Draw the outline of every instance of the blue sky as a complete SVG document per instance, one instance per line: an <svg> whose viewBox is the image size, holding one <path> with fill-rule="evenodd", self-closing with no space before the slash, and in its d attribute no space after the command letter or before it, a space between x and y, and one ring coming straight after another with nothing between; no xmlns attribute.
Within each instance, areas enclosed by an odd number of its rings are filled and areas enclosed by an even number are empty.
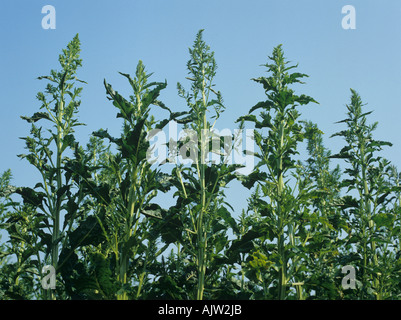
<svg viewBox="0 0 401 320"><path fill-rule="evenodd" d="M278 1L260 0L241 1L237 0L123 0L109 1L9 0L0 2L0 71L1 114L0 119L0 172L10 168L14 175L13 185L34 186L39 178L34 168L16 156L24 152L24 142L18 138L29 135L29 126L19 115L32 115L40 106L35 96L47 83L35 79L58 67L58 54L78 32L81 42L83 65L77 76L89 83L84 86L79 119L88 126L77 128L76 137L83 145L87 142L92 131L106 127L113 135L118 135L121 123L115 116L117 111L106 98L103 82L105 78L117 90L126 95L130 94L127 82L118 72L133 74L139 58L143 61L155 82L167 80L168 86L160 97L172 110L186 110L184 103L177 95L176 85L179 81L188 88L186 63L189 58L188 52L199 29L204 29L204 39L215 53L218 69L215 87L222 92L226 108L218 124L219 128L236 128L235 120L264 98L263 88L249 79L266 74L263 65L276 45L282 44L286 57L299 65L298 71L310 75L298 92L313 96L320 104L301 108L302 118L316 122L324 133L326 146L336 153L344 144L340 138L329 139L330 135L344 128L333 123L344 119L351 88L357 90L366 104L366 110L375 110L370 121L380 121L375 138L392 142L394 146L385 150L382 154L401 169L401 144L399 130L401 111L401 2L396 0L379 1L361 0L282 0ZM56 8L56 30L44 30L41 25L42 7L49 4ZM344 5L353 5L356 10L356 30L344 30L340 24L344 16L341 11ZM236 208L245 207L246 195L240 186L235 185L228 193L229 200Z"/></svg>

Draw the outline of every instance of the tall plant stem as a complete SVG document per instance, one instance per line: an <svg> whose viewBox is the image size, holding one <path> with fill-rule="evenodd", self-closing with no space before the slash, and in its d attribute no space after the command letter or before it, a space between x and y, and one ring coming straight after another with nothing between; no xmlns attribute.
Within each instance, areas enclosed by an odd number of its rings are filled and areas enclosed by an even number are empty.
<svg viewBox="0 0 401 320"><path fill-rule="evenodd" d="M132 226L134 218L135 213L136 191L136 179L138 172L138 166L133 171L131 178L131 182L132 184L130 188L128 199L127 216L127 221L126 221L124 242L127 243L133 234L133 232L135 237L136 230L133 230ZM124 286L127 282L127 275L129 260L128 252L123 251L121 252L120 263L120 269L118 279ZM117 297L118 300L127 300L128 298L127 294L125 291L121 294L118 294ZM140 217L135 217L137 221Z"/></svg>
<svg viewBox="0 0 401 320"><path fill-rule="evenodd" d="M362 173L363 187L363 205L362 207L364 211L366 222L368 220L367 231L365 236L370 238L371 233L374 225L373 224L371 208L371 204L370 195L368 184L366 170L367 172L367 166L365 156L365 152L364 143L362 143L361 146ZM370 246L373 254L372 258L374 266L377 266L377 260L376 245L375 241L371 240L370 242ZM364 244L364 276L366 273L366 269L369 263L367 253L367 239L365 237ZM375 278L374 283L375 288L377 289L379 285L379 282L377 278ZM377 294L376 297L380 301L380 294ZM365 233L365 227L364 230Z"/></svg>
<svg viewBox="0 0 401 320"><path fill-rule="evenodd" d="M205 112L203 115L203 123L202 128L198 134L201 138L200 170L201 188L201 208L200 213L198 218L197 235L199 251L198 249L198 277L197 296L197 300L202 300L203 296L205 283L206 265L206 252L207 242L205 228L203 219L206 208L206 197L205 174L206 167L205 160L206 157L205 152L207 145L206 137L207 131L207 120ZM204 89L202 93L203 97L203 104L206 105L206 101Z"/></svg>
<svg viewBox="0 0 401 320"><path fill-rule="evenodd" d="M278 201L277 206L278 214L278 229L279 233L277 241L278 241L278 252L281 259L281 264L279 274L279 281L278 296L279 300L284 300L286 295L287 273L285 251L285 230L284 213L282 210L282 194L284 189L283 176L283 158L281 152L283 148L284 140L284 124L283 121L280 125L279 139L280 143L279 147L280 157L277 159L279 168L277 182L278 180L277 191L277 197Z"/></svg>
<svg viewBox="0 0 401 320"><path fill-rule="evenodd" d="M54 209L52 213L53 225L52 243L51 252L51 259L52 265L56 271L57 270L58 262L58 255L59 247L58 243L60 234L60 221L61 199L61 195L56 195L55 204L53 207ZM61 190L62 186L61 164L62 160L62 150L63 128L62 124L63 120L64 104L64 93L63 89L61 93L60 100L57 121L57 155L56 164L57 186L57 190ZM50 298L54 300L56 299L54 294L50 291Z"/></svg>
<svg viewBox="0 0 401 320"><path fill-rule="evenodd" d="M57 157L56 161L57 177L57 188L59 191L62 186L61 169L61 161L62 153L61 155L62 141L62 124L63 106L63 102L61 99L60 104L58 119L57 134ZM54 223L53 228L53 239L52 243L53 247L52 250L52 265L57 269L58 247L57 241L59 232L60 206L60 197L56 197L56 202L55 209L53 213L53 219Z"/></svg>

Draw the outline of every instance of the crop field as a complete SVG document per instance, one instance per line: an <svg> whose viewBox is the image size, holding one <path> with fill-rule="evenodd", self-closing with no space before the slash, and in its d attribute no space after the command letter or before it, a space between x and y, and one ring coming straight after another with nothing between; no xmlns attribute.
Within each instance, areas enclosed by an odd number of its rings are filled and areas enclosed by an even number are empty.
<svg viewBox="0 0 401 320"><path fill-rule="evenodd" d="M23 20L15 31L25 42L13 40L0 56L3 62L1 135L0 186L0 300L227 300L399 300L401 296L401 190L399 122L401 104L399 46L401 6L397 3L382 5L372 1L355 1L350 5L317 1L206 1L201 4L152 0L148 2L100 1L97 8L74 1L43 6L21 0ZM201 306L206 315L241 313L241 305ZM190 315L196 309L164 305L158 314ZM5 39L16 36L3 30ZM16 8L10 2L3 10Z"/></svg>

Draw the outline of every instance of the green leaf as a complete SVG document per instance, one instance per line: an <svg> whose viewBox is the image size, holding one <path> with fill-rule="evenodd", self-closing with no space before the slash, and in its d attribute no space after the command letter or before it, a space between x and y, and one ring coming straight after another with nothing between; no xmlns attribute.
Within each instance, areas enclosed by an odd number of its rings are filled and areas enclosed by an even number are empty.
<svg viewBox="0 0 401 320"><path fill-rule="evenodd" d="M77 218L80 207L79 209L79 207L73 199L69 199L68 201L63 207L67 212L67 214L65 216L63 226L63 230L70 222L71 224L71 219Z"/></svg>
<svg viewBox="0 0 401 320"><path fill-rule="evenodd" d="M142 99L142 107L146 110L149 106L155 102L157 98L160 94L160 91L166 88L167 86L167 82L162 83L158 83L154 82L153 85L156 85L156 88L145 94L143 98ZM159 105L160 107L160 102Z"/></svg>
<svg viewBox="0 0 401 320"><path fill-rule="evenodd" d="M117 92L113 90L112 86L105 81L107 80L104 80L104 84L107 93L110 97L109 99L113 100L113 105L115 105L120 111L120 113L116 116L123 118L129 122L132 123L132 115L134 110L134 106Z"/></svg>
<svg viewBox="0 0 401 320"><path fill-rule="evenodd" d="M71 247L74 248L90 245L96 246L104 241L105 237L103 233L103 230L99 223L98 219L94 216L90 216L83 220L80 224L76 229L69 234L69 239Z"/></svg>
<svg viewBox="0 0 401 320"><path fill-rule="evenodd" d="M30 123L34 123L42 119L44 119L49 120L53 122L53 121L49 114L45 112L37 112L31 117L21 116L22 119L25 120Z"/></svg>
<svg viewBox="0 0 401 320"><path fill-rule="evenodd" d="M116 143L117 145L121 145L121 139L117 139L112 137L108 132L107 130L101 129L92 133L93 136L98 137L104 139L106 138L110 140L110 142Z"/></svg>
<svg viewBox="0 0 401 320"><path fill-rule="evenodd" d="M236 122L246 121L250 121L256 123L258 122L257 117L255 115L247 114L249 115L242 116L238 118Z"/></svg>
<svg viewBox="0 0 401 320"><path fill-rule="evenodd" d="M390 213L380 213L373 216L372 219L375 223L378 228L384 227L390 230L394 227L394 223L396 218L396 216Z"/></svg>
<svg viewBox="0 0 401 320"><path fill-rule="evenodd" d="M95 253L91 258L91 275L95 278L95 282L99 290L98 291L102 293L104 299L113 299L117 290L117 286L113 279L113 275L108 260L100 253Z"/></svg>
<svg viewBox="0 0 401 320"><path fill-rule="evenodd" d="M141 211L141 213L147 216L155 218L162 219L164 210L157 204L153 203L154 204L149 204L144 207Z"/></svg>
<svg viewBox="0 0 401 320"><path fill-rule="evenodd" d="M249 113L251 113L256 110L260 108L262 108L267 111L268 111L272 108L274 108L274 103L270 101L266 100L268 101L263 101L259 102L249 110Z"/></svg>
<svg viewBox="0 0 401 320"><path fill-rule="evenodd" d="M70 134L68 135L67 135L63 138L63 142L61 150L61 153L63 153L67 147L73 148L75 143L75 139L74 135Z"/></svg>
<svg viewBox="0 0 401 320"><path fill-rule="evenodd" d="M352 262L358 261L362 261L363 260L361 254L352 252L350 253L340 257L339 262L340 265L343 266L350 264Z"/></svg>
<svg viewBox="0 0 401 320"><path fill-rule="evenodd" d="M251 251L254 247L253 239L262 238L267 238L265 237L271 238L270 232L274 231L270 227L265 225L266 226L255 226L251 228L253 229L248 230L245 234L238 238L233 240L231 245L227 252L228 252L226 261L223 263L231 264L235 263L239 261L239 253L247 253Z"/></svg>
<svg viewBox="0 0 401 320"><path fill-rule="evenodd" d="M15 191L15 193L19 194L22 196L24 203L33 205L35 207L41 207L43 206L43 202L46 196L46 194L42 192L38 192L30 188L26 187L18 187Z"/></svg>
<svg viewBox="0 0 401 320"><path fill-rule="evenodd" d="M142 118L136 123L133 130L128 133L126 137L122 139L122 143L121 147L122 157L128 159L133 159L134 163L138 164L146 158L147 152L149 146L149 142L145 138L144 126L145 124L146 118Z"/></svg>
<svg viewBox="0 0 401 320"><path fill-rule="evenodd" d="M318 102L316 100L309 96L302 94L304 95L298 96L296 96L295 101L299 103L300 105L304 105L308 104L312 102L318 104Z"/></svg>
<svg viewBox="0 0 401 320"><path fill-rule="evenodd" d="M242 175L238 176L239 181L247 188L250 189L253 187L256 182L260 181L264 181L267 179L267 175L266 172L261 171L260 172L258 168L251 173L252 174L246 175L248 176Z"/></svg>
<svg viewBox="0 0 401 320"><path fill-rule="evenodd" d="M172 206L168 211L163 210L161 211L163 216L163 220L157 219L153 220L155 221L154 228L150 231L154 234L160 234L163 240L167 244L176 243L177 241L181 241L182 237L183 225L180 219L178 206Z"/></svg>
<svg viewBox="0 0 401 320"><path fill-rule="evenodd" d="M155 178L155 182L157 182L157 189L163 191L161 192L166 192L170 190L173 185L173 177L170 175L165 173L159 172L157 172Z"/></svg>
<svg viewBox="0 0 401 320"><path fill-rule="evenodd" d="M225 222L228 226L232 228L235 233L239 233L239 229L237 224L235 220L230 213L227 208L223 207L220 207L217 212L218 216L220 216Z"/></svg>
<svg viewBox="0 0 401 320"><path fill-rule="evenodd" d="M357 208L359 207L359 203L358 200L351 196L347 195L343 197L342 198L340 204L340 205L344 210L350 208Z"/></svg>

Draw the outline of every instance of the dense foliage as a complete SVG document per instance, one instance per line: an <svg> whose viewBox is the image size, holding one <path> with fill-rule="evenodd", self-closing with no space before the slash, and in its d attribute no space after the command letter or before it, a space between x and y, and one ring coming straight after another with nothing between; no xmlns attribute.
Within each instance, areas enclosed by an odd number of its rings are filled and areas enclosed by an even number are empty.
<svg viewBox="0 0 401 320"><path fill-rule="evenodd" d="M243 166L228 160L241 138L234 134L223 136L216 134L219 119L225 110L222 93L215 88L217 66L213 52L203 39L203 29L197 34L187 62L189 88L178 82L177 94L186 105L186 111L175 111L159 99L168 82L151 82L142 60L138 62L135 75L120 73L132 87L132 94L126 98L104 79L105 96L116 109L117 117L122 122L120 137L112 137L104 128L93 132L88 145L81 145L74 134L79 123L77 119L84 82L76 77L81 65L79 36L75 36L59 57L60 69L38 78L48 82L44 91L37 94L41 109L30 116L20 117L31 125L30 134L24 138L27 153L18 155L39 172L41 179L33 187L13 185L11 169L0 175L0 227L4 237L0 243L0 299L300 299L399 299L401 294L401 196L400 175L394 165L379 154L383 147L391 147L391 143L374 139L377 123L368 123L371 112L365 110L361 97L352 89L345 120L337 122L345 128L334 135L343 138L344 147L335 155L323 145L323 133L316 123L301 119L301 110L317 102L310 96L294 92L308 75L294 71L298 66L287 62L281 44L274 48L265 66L268 75L251 79L263 87L267 99L256 104L234 124L238 130L252 127L256 151L243 150L245 154L253 156L256 162L252 172L244 175L240 170ZM187 134L176 141L170 138L165 144L170 153L157 164L148 159L154 148L150 141L173 122L180 125ZM228 203L225 191L233 181L239 181L244 189L250 192L246 210L240 213ZM44 285L46 266L52 266L55 271L56 285L54 289ZM162 194L171 195L174 204L168 207L157 197ZM331 159L337 159L344 164L334 166ZM354 272L347 275L343 267Z"/></svg>

